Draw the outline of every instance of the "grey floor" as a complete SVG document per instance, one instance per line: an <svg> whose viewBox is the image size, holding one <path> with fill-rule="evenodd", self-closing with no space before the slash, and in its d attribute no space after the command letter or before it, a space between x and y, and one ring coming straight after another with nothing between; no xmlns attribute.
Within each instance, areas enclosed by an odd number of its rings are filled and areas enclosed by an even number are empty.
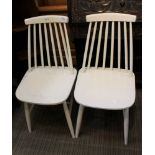
<svg viewBox="0 0 155 155"><path fill-rule="evenodd" d="M136 95L136 101L133 107L130 108L130 115L129 138L129 144L126 146L124 146L123 135L123 116L122 111L113 111L101 110L86 108L83 119L80 135L78 139L72 139L66 122L64 114L62 105L54 106L35 106L32 113L32 132L33 133L29 134L27 128L24 115L24 110L22 105L15 109L13 113L12 142L12 149L13 155L142 155L142 143L141 145L142 138L142 100L141 102L142 94L141 89L138 89ZM78 105L74 102L72 115L73 123L74 127L75 127Z"/></svg>

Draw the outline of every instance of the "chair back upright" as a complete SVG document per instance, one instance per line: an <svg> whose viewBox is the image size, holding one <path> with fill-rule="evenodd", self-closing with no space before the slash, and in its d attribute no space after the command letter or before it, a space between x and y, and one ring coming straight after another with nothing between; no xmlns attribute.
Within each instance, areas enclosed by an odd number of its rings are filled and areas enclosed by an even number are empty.
<svg viewBox="0 0 155 155"><path fill-rule="evenodd" d="M64 67L67 66L71 68L73 68L73 64L72 63L70 46L69 41L66 24L67 24L69 20L68 17L64 16L52 15L47 15L43 16L34 17L26 19L25 20L25 24L28 25L28 67L29 71L32 67L37 67L41 65L42 67L49 66L53 66L57 67L60 66ZM38 56L39 57L41 58L39 60ZM39 53L38 51L40 51L40 55Z"/></svg>
<svg viewBox="0 0 155 155"><path fill-rule="evenodd" d="M98 68L100 51L101 51L103 56L102 63L102 67L104 68L106 67L107 51L108 39L109 37L111 41L110 46L110 63L109 68L114 68L114 43L115 37L118 41L117 42L117 68L122 68L121 64L122 47L121 45L122 41L120 40L124 40L124 60L125 58L124 65L124 69L133 71L133 40L132 27L132 23L136 21L136 16L134 15L125 14L117 13L101 13L99 14L95 14L87 15L86 17L86 21L89 22L88 32L87 35L85 48L82 67L85 70L89 69L91 66L92 57L93 51L96 51L95 66L95 68ZM97 46L95 46L95 40L97 40ZM103 39L103 47L102 49L101 43ZM123 38L122 36L122 32L124 33ZM117 35L117 36L114 35L118 34ZM120 30L123 29L122 31ZM112 34L110 35L107 34Z"/></svg>

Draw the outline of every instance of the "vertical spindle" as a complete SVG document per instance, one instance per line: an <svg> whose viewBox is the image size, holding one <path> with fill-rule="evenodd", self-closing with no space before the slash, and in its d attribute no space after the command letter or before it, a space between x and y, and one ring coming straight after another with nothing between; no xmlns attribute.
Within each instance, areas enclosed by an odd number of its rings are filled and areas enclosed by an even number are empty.
<svg viewBox="0 0 155 155"><path fill-rule="evenodd" d="M95 22L93 33L92 39L91 42L90 50L88 62L87 68L88 68L89 70L91 61L92 57L92 54L94 46L95 38L97 26L97 22Z"/></svg>
<svg viewBox="0 0 155 155"><path fill-rule="evenodd" d="M104 45L103 58L103 68L105 68L106 61L107 47L108 34L109 22L107 20L106 24L105 33Z"/></svg>

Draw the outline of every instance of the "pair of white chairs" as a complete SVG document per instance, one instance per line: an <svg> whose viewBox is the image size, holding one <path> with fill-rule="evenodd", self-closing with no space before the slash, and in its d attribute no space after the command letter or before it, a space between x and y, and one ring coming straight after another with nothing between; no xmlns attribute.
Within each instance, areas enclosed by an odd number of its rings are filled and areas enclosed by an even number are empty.
<svg viewBox="0 0 155 155"><path fill-rule="evenodd" d="M29 132L31 132L31 123L30 116L33 105L37 104L40 105L55 105L62 104L68 125L72 138L76 138L78 137L82 120L82 116L84 111L84 107L88 107L112 110L123 110L124 120L124 138L125 144L127 144L128 138L129 116L129 108L133 105L135 98L135 77L133 71L133 47L132 24L136 20L136 16L132 15L115 13L104 13L100 14L86 15L86 21L89 22L89 25L82 67L79 71L77 78L74 92L74 96L77 103L80 104L78 114L75 135L74 132L71 117L72 102L73 98L71 94L77 73L76 69L73 66L69 41L66 25L69 21L68 17L54 15L34 17L25 20L25 24L28 25L28 70L25 74L16 91L16 96L20 101L24 102L25 116ZM118 41L117 46L117 68L114 68L114 41L116 37ZM110 63L109 67L106 67L106 61L108 58L107 49L109 37L111 38L110 49ZM91 65L93 51L96 52L95 66ZM99 67L99 60L102 54L102 67ZM124 47L122 50L122 40L124 40ZM124 70L120 65L125 64ZM111 29L111 35L109 35L109 29ZM67 104L69 96L70 96L69 104ZM97 46L95 46L95 39L97 42ZM122 53L125 59L121 58ZM104 47L101 46L103 40ZM46 48L44 52L44 44ZM124 60L124 62L120 61Z"/></svg>

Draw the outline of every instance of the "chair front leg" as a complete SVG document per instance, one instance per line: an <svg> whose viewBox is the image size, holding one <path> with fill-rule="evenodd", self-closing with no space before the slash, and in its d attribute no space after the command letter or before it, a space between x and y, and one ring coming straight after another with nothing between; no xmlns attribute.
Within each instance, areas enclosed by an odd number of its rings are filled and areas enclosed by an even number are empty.
<svg viewBox="0 0 155 155"><path fill-rule="evenodd" d="M28 128L28 130L31 134L31 124L30 111L29 104L28 103L24 103L24 107L26 120Z"/></svg>
<svg viewBox="0 0 155 155"><path fill-rule="evenodd" d="M76 130L75 137L78 138L79 133L81 126L82 118L84 110L84 106L82 105L80 105L79 108L77 120L76 126Z"/></svg>
<svg viewBox="0 0 155 155"><path fill-rule="evenodd" d="M124 109L123 111L124 121L124 142L126 146L128 143L128 137L129 123L129 107L128 109Z"/></svg>
<svg viewBox="0 0 155 155"><path fill-rule="evenodd" d="M71 134L72 138L75 138L73 126L70 113L68 109L67 103L65 102L64 101L63 106L65 115L69 129Z"/></svg>

